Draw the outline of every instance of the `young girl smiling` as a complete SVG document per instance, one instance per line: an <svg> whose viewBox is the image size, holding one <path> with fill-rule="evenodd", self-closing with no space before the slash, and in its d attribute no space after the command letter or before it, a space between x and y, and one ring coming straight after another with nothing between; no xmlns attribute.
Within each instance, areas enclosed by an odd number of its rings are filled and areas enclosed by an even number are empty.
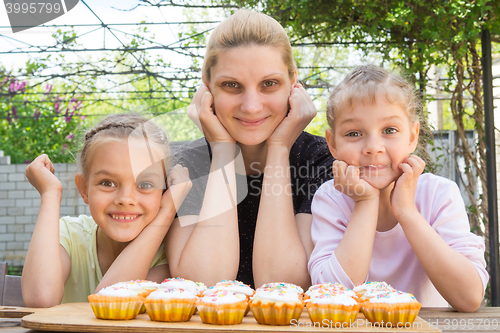
<svg viewBox="0 0 500 333"><path fill-rule="evenodd" d="M488 281L484 257L484 240L471 233L465 207L457 185L449 180L430 174L422 174L426 163L419 157L413 154L419 141L418 100L411 85L403 79L376 66L369 65L356 68L332 92L326 109L330 128L325 134L332 154L337 159L333 164L334 180L327 182L317 191L312 204L312 236L315 246L308 265L313 283L326 282L339 282L350 288L367 281L385 281L397 289L412 293L425 306L444 306L448 303L459 311L474 311L479 307Z"/></svg>
<svg viewBox="0 0 500 333"><path fill-rule="evenodd" d="M169 170L170 152L165 133L152 122L138 115L114 115L108 117L87 133L79 159L80 172L75 177L77 188L85 203L89 205L91 216L68 217L58 218L62 195L62 184L54 174L54 168L47 155L38 156L26 169L26 175L31 184L38 190L41 196L41 206L23 269L22 286L24 303L30 307L48 307L67 302L87 302L87 296L116 282L139 279L147 279L159 282L170 275L162 243L177 210L191 186L187 171L176 165L168 175L169 187L165 192L165 175Z"/></svg>

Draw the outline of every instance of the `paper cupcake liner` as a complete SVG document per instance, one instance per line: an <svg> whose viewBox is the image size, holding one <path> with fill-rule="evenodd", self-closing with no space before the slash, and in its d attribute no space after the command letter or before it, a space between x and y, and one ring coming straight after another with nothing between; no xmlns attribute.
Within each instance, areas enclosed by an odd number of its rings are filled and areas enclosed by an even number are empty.
<svg viewBox="0 0 500 333"><path fill-rule="evenodd" d="M200 301L198 301L197 306L200 317L203 323L209 324L226 325L232 325L241 323L245 314L248 304L246 300L240 302L227 304L223 304L217 305Z"/></svg>
<svg viewBox="0 0 500 333"><path fill-rule="evenodd" d="M388 323L393 327L398 327L398 324L403 325L407 323L413 323L417 316L421 307L421 303L417 302L397 303L392 304L364 302L361 305L361 310L369 322L383 324L389 327Z"/></svg>
<svg viewBox="0 0 500 333"><path fill-rule="evenodd" d="M272 325L289 325L292 319L298 320L299 319L304 307L304 303L302 302L291 303L267 301L263 302L255 299L250 302L250 307L255 319L256 319L259 324Z"/></svg>
<svg viewBox="0 0 500 333"><path fill-rule="evenodd" d="M94 294L88 296L88 299L95 315L99 319L126 320L135 318L138 314L143 304L142 297L114 297Z"/></svg>
<svg viewBox="0 0 500 333"><path fill-rule="evenodd" d="M144 298L145 298L154 291L157 289L153 289L149 288L150 289L144 289L144 291L140 292L139 295L140 296Z"/></svg>
<svg viewBox="0 0 500 333"><path fill-rule="evenodd" d="M196 298L190 299L145 299L144 304L147 310L147 312L151 320L155 321L172 322L180 322L189 321L194 313L196 309Z"/></svg>
<svg viewBox="0 0 500 333"><path fill-rule="evenodd" d="M308 302L306 306L308 311L309 316L312 322L317 323L322 323L323 320L326 319L330 322L337 323L351 323L355 321L358 313L360 309L360 304L350 306L339 304L319 304Z"/></svg>

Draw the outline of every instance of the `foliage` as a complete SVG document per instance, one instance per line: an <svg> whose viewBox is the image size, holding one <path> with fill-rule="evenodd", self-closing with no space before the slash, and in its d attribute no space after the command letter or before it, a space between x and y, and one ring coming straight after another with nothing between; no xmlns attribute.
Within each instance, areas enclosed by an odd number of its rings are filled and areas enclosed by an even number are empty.
<svg viewBox="0 0 500 333"><path fill-rule="evenodd" d="M6 154L11 156L12 163L28 162L41 153L47 153L54 162L68 162L72 160L71 153L78 151L82 132L96 123L106 115L115 113L132 112L140 113L150 118L171 113L172 117L161 116L161 122L168 132L171 141L191 140L199 137L196 126L190 121L183 111L190 101L190 94L186 92L187 84L193 77L190 71L172 76L165 70L172 65L158 55L150 54L140 48L154 43L154 36L144 27L139 27L137 33L124 40L124 47L130 51L110 52L98 57L89 55L74 57L64 52L30 59L24 68L17 69L15 73L0 72L0 113L0 134L5 139L0 147ZM81 47L77 35L72 29L64 30L59 29L53 35L56 43L75 48ZM7 145L13 141L15 145Z"/></svg>
<svg viewBox="0 0 500 333"><path fill-rule="evenodd" d="M11 156L11 162L16 164L23 163L28 163L40 154L45 153L49 155L54 162L67 162L73 160L68 152L75 147L78 132L84 122L85 117L80 117L79 113L83 103L75 95L67 99L57 94L52 94L53 85L30 85L28 81L22 81L4 72L3 77L0 81L0 111L2 115L0 119L0 134L2 141L0 148L7 155Z"/></svg>
<svg viewBox="0 0 500 333"><path fill-rule="evenodd" d="M9 275L22 276L23 266L8 266L8 272L7 274Z"/></svg>

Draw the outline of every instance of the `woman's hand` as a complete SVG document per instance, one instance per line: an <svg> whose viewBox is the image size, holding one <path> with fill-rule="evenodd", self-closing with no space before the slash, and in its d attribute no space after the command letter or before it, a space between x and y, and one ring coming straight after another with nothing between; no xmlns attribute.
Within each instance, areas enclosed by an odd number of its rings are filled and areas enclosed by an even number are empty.
<svg viewBox="0 0 500 333"><path fill-rule="evenodd" d="M215 113L212 107L213 101L213 96L206 85L202 84L198 89L187 111L188 116L197 126L203 133L209 143L216 142L228 142L235 143L234 137L232 137L221 123Z"/></svg>
<svg viewBox="0 0 500 333"><path fill-rule="evenodd" d="M393 214L399 222L401 216L411 213L418 213L415 203L415 197L418 179L425 167L425 162L419 157L415 155L411 155L398 164L403 173L397 180L391 194L391 202Z"/></svg>
<svg viewBox="0 0 500 333"><path fill-rule="evenodd" d="M300 83L295 83L292 87L291 93L289 97L289 101L290 109L288 113L266 142L268 146L276 145L285 146L290 150L296 140L305 128L315 116L317 112L315 107L309 95Z"/></svg>
<svg viewBox="0 0 500 333"><path fill-rule="evenodd" d="M25 174L30 183L34 186L41 195L48 192L52 191L62 193L63 189L62 185L58 178L54 174L55 169L52 163L49 158L46 154L42 154L27 166L25 170Z"/></svg>
<svg viewBox="0 0 500 333"><path fill-rule="evenodd" d="M162 196L161 207L175 207L176 212L180 207L187 194L188 194L192 186L192 183L189 177L189 173L187 168L177 164L172 169L167 177L168 188Z"/></svg>
<svg viewBox="0 0 500 333"><path fill-rule="evenodd" d="M360 174L359 167L353 166L339 160L335 160L333 163L332 168L335 189L351 198L356 202L367 200L374 198L378 198L380 191L372 186L367 182L360 178Z"/></svg>

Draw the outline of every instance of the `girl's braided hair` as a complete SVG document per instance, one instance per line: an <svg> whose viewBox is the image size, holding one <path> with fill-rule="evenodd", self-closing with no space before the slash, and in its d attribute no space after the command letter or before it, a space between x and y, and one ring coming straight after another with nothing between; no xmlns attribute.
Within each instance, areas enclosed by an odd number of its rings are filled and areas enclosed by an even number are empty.
<svg viewBox="0 0 500 333"><path fill-rule="evenodd" d="M77 159L77 164L84 178L87 179L90 163L96 150L100 144L106 142L131 138L136 138L146 140L158 144L162 149L165 156L170 158L171 154L166 133L152 121L138 114L130 113L132 114L117 114L108 116L100 122L93 128L85 133L83 146ZM171 164L169 160L166 166L167 171Z"/></svg>

